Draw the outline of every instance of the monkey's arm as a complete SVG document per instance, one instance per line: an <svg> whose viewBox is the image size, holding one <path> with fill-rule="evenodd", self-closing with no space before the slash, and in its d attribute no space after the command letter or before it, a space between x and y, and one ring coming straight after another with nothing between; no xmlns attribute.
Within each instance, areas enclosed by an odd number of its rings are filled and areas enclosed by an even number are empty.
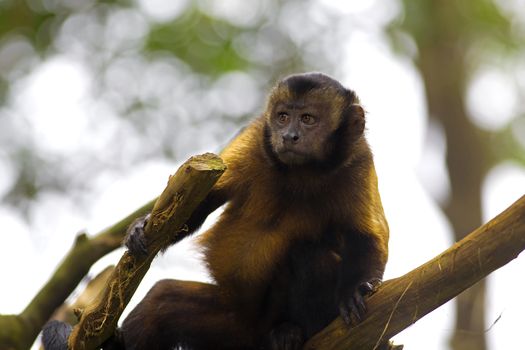
<svg viewBox="0 0 525 350"><path fill-rule="evenodd" d="M366 312L366 305L364 301L364 297L372 293L378 288L382 281L383 274L387 258L387 251L386 244L379 235L370 233L364 233L358 232L347 236L345 240L345 250L339 272L338 288L339 308L341 316L347 324L352 324L360 321Z"/></svg>
<svg viewBox="0 0 525 350"><path fill-rule="evenodd" d="M228 197L225 190L220 186L215 186L209 193L206 198L202 201L192 214L190 218L186 223L187 234L190 234L197 230L203 223L209 214L213 212L227 201ZM148 214L135 220L128 229L124 242L125 245L132 254L147 254L146 238L144 234L144 229L147 223L150 214ZM180 239L173 239L164 249L177 242Z"/></svg>
<svg viewBox="0 0 525 350"><path fill-rule="evenodd" d="M381 283L388 256L389 227L384 212L378 190L377 177L373 163L372 158L364 158L363 163L356 165L364 174L355 185L362 190L355 193L353 211L348 213L348 217L353 219L342 224L342 261L340 266L338 284L339 309L342 318L348 325L361 320L367 310L363 297L374 292Z"/></svg>

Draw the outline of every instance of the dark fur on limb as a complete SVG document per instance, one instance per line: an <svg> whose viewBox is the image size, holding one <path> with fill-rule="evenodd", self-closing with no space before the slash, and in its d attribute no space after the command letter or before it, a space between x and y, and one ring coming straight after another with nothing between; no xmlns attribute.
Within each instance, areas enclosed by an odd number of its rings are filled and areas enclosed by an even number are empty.
<svg viewBox="0 0 525 350"><path fill-rule="evenodd" d="M384 339L389 339L427 314L451 299L495 270L503 266L518 256L525 248L525 196L522 197L492 220L477 229L445 251L431 260L399 278L386 281L378 291L367 300L368 312L365 320L349 331L341 319L337 319L307 343L304 349L372 349Z"/></svg>

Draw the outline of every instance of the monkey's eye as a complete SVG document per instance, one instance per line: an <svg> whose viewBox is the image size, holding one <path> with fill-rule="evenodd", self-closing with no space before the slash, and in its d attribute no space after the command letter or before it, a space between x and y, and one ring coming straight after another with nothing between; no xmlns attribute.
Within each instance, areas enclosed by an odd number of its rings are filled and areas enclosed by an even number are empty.
<svg viewBox="0 0 525 350"><path fill-rule="evenodd" d="M302 123L307 125L311 125L315 124L316 120L314 117L308 114L303 114L301 117L301 121Z"/></svg>
<svg viewBox="0 0 525 350"><path fill-rule="evenodd" d="M288 114L284 112L279 112L277 116L277 121L281 124L283 124L287 122L288 118Z"/></svg>

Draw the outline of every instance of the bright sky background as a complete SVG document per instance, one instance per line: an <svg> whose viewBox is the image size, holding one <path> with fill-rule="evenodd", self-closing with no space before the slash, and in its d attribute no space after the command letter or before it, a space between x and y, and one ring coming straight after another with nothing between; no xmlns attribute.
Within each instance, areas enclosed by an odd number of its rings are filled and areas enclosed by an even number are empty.
<svg viewBox="0 0 525 350"><path fill-rule="evenodd" d="M347 86L357 91L368 114L367 135L374 151L382 198L391 229L390 256L385 278L392 278L403 274L430 259L448 247L452 242L449 226L435 199L445 199L448 188L444 158L444 139L438 130L426 131L428 120L421 80L412 63L393 54L378 28L382 21L386 21L389 11L371 11L374 1L361 1L350 10L343 1L329 3L339 10L363 13L367 20L366 26L355 32L344 45L347 53L339 79ZM84 229L93 234L119 219L160 193L169 175L176 170L177 165L154 159L121 178L93 179L98 186L92 195L92 211L80 214L68 199L44 194L40 200L42 209L36 212L32 234L22 218L0 204L0 216L4 233L0 236L0 278L5 284L0 290L0 313L19 313L49 277L58 263L72 245L74 233ZM100 130L98 135L85 135L87 120L86 107L89 103L90 78L80 63L65 57L55 57L40 66L21 84L14 111L31 117L32 122L27 131L36 135L40 146L51 150L69 148L72 154L81 147L96 147L96 137L106 137L108 131ZM487 328L501 316L497 323L488 330L489 349L509 349L523 343L521 334L525 309L525 281L521 278L525 271L525 258L521 256L490 276L487 315ZM505 84L507 77L496 69L482 74L469 95L469 106L480 105L480 96L493 96L488 103L489 113L476 113L478 122L488 128L496 128L506 124L513 114L502 106L514 108L519 102L515 91L509 91ZM207 280L207 276L191 239L181 243L156 260L132 301L136 304L157 279L166 278ZM507 162L492 170L486 180L483 191L483 216L486 221L501 211L525 193L525 170L516 165ZM449 302L394 338L397 343L405 344L405 349L446 349L449 335L453 327L453 309ZM159 10L161 1L148 2L143 0L144 8L150 16L165 17L166 11ZM102 259L92 268L95 272L116 261L123 251L119 250ZM0 181L0 193L6 190L10 176ZM212 144L208 149L194 149L195 153L217 150L218 145ZM120 199L131 191L133 195L126 203ZM0 153L0 174L5 167ZM168 10L175 12L181 10L175 6Z"/></svg>

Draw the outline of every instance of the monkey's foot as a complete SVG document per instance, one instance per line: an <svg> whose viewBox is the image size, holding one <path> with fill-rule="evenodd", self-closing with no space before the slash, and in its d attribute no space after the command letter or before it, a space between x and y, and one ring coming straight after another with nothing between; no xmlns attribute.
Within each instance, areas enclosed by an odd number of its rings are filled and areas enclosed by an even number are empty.
<svg viewBox="0 0 525 350"><path fill-rule="evenodd" d="M296 350L301 349L304 342L303 334L301 330L298 326L288 323L284 323L277 327L272 330L269 336L269 345L270 349L275 350Z"/></svg>
<svg viewBox="0 0 525 350"><path fill-rule="evenodd" d="M349 289L345 296L342 297L339 306L340 314L346 324L351 325L355 325L360 322L364 318L367 308L364 298L376 292L382 282L380 279L376 278L369 281L359 283L354 289Z"/></svg>
<svg viewBox="0 0 525 350"><path fill-rule="evenodd" d="M72 326L66 323L57 320L53 320L45 324L42 330L42 342L45 350L68 350L68 338L72 330Z"/></svg>
<svg viewBox="0 0 525 350"><path fill-rule="evenodd" d="M144 232L145 227L150 217L150 214L146 214L148 215L138 218L128 227L127 234L124 240L124 243L128 250L134 255L147 255L146 238Z"/></svg>

